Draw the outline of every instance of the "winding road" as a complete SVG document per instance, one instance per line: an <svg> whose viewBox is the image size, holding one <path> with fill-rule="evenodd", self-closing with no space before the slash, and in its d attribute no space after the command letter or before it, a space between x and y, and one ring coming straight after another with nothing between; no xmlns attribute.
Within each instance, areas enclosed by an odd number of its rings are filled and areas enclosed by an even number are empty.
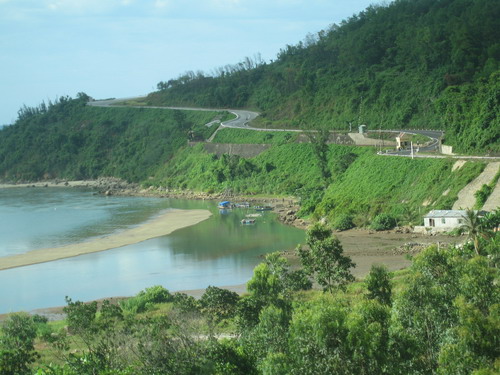
<svg viewBox="0 0 500 375"><path fill-rule="evenodd" d="M226 111L234 114L237 118L221 123L221 127L234 128L245 128L259 130L265 130L263 129L248 127L248 123L255 119L260 114L256 112L244 110L200 108L186 107L175 107L153 106L131 105L124 105L120 103L130 100L141 99L145 97L131 97L129 98L124 98L90 101L86 104L90 106L104 107L115 106L120 106L136 108L168 109L184 110L207 111L221 112Z"/></svg>
<svg viewBox="0 0 500 375"><path fill-rule="evenodd" d="M93 106L103 107L116 106L122 106L138 108L171 109L185 110L208 111L220 112L225 111L235 114L236 118L221 123L218 129L209 140L210 142L220 128L243 128L256 131L276 131L299 132L304 132L304 129L265 129L252 127L248 125L254 119L259 116L259 112L238 109L234 109L179 107L149 106L135 105L123 105L123 102L133 100L142 99L146 96L138 96L134 97L91 101L86 104ZM408 134L421 135L430 138L430 143L424 146L419 147L418 152L415 147L413 154L411 150L406 149L398 151L379 152L378 155L389 156L413 157L430 158L450 158L470 159L493 160L500 160L500 157L468 156L453 156L437 154L431 155L424 153L439 151L440 139L444 136L444 131L434 130L410 130L402 129L400 130L387 130L396 133L404 132Z"/></svg>

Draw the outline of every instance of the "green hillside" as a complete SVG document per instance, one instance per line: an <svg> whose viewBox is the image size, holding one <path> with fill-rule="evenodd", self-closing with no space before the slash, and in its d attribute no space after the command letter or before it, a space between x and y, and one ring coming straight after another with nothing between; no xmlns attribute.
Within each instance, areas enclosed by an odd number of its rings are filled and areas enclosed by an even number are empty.
<svg viewBox="0 0 500 375"><path fill-rule="evenodd" d="M206 127L205 124L216 118L228 115L214 112L142 109L132 108L108 108L87 106L88 96L81 93L77 99L63 97L55 103L43 104L36 108L25 107L19 111L19 118L15 124L0 129L0 178L9 181L28 181L58 178L75 179L91 179L103 176L119 177L129 181L139 182L153 175L158 166L168 161L180 147L186 145L189 135L207 139L216 127Z"/></svg>
<svg viewBox="0 0 500 375"><path fill-rule="evenodd" d="M367 225L377 215L383 212L389 213L405 222L415 221L430 209L451 209L459 191L482 172L485 164L481 162L467 162L460 170L452 171L453 159L414 159L380 156L376 155L373 149L350 146L328 145L327 163L331 176L327 181L323 179L312 144L307 143L297 144L290 140L289 143L277 144L255 157L247 159L234 155L216 155L207 153L202 144L192 148L185 148L177 153L170 162L159 169L155 178L147 183L157 187L161 187L218 193L228 191L242 195L268 194L273 195L290 195L300 197L302 205L301 215L313 214L317 217L329 217L333 221L344 214L353 216L355 223L361 226Z"/></svg>
<svg viewBox="0 0 500 375"><path fill-rule="evenodd" d="M488 0L398 0L384 6L372 6L337 25L307 36L304 41L283 47L274 62L266 63L246 58L242 63L221 68L216 76L188 73L158 84L158 91L149 95L147 104L176 104L212 107L247 107L262 110L261 124L277 127L348 129L349 125L367 124L370 129L434 128L446 130L446 139L458 152L475 153L500 153L500 85L499 81L500 55L500 2Z"/></svg>
<svg viewBox="0 0 500 375"><path fill-rule="evenodd" d="M158 84L159 91L149 95L141 104L169 104L256 108L263 112L256 123L262 126L317 128L343 128L365 122L369 128L446 128L446 142L455 145L455 152L500 153L500 72L499 3L485 0L399 0L384 6L374 6L295 45L283 48L275 61L268 64L247 59L241 64L224 68L214 77L190 74ZM224 143L265 143L273 146L256 157L245 159L235 155L216 155L205 152L203 146L187 147L187 140L207 140L216 127L203 126L214 119L227 119L230 114L224 113L117 107L87 107L88 96L80 93L76 99L64 97L55 103L43 104L36 108L21 108L17 122L0 130L0 178L9 181L27 181L57 178L84 179L112 176L149 185L210 192L232 191L241 194L295 195L302 200L301 215L327 216L333 220L348 215L359 225L364 225L382 211L412 221L422 210L451 207L459 190L481 172L485 164L469 162L457 172L452 172L453 160L409 160L376 156L373 149L300 142L296 132L254 132L229 128L219 132L213 141Z"/></svg>

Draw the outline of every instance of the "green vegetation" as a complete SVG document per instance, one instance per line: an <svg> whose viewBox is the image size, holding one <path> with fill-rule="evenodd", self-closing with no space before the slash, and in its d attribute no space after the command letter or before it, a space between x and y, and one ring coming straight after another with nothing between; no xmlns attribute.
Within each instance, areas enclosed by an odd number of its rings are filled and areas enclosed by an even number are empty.
<svg viewBox="0 0 500 375"><path fill-rule="evenodd" d="M294 142L297 138L298 133L275 131L257 131L242 129L236 129L226 128L218 131L212 142L219 143L251 144L282 144Z"/></svg>
<svg viewBox="0 0 500 375"><path fill-rule="evenodd" d="M90 179L102 176L112 176L139 183L154 174L159 165L167 162L180 147L184 146L189 138L208 138L215 129L204 125L220 114L213 112L145 109L118 107L103 108L87 106L88 96L80 93L77 99L62 97L56 103L42 104L37 108L25 107L19 111L19 118L15 124L0 129L0 178L10 181L28 181L54 178L79 179Z"/></svg>
<svg viewBox="0 0 500 375"><path fill-rule="evenodd" d="M133 298L148 299L151 307L143 312L126 312L121 305L74 302L67 297L66 322L49 323L44 317L13 313L2 324L0 332L0 375L45 375L250 374L419 374L493 374L499 372L500 294L497 284L500 276L498 266L500 233L492 231L493 220L498 226L498 212L496 218L481 219L482 236L478 237L480 256L475 252L473 241L461 247L438 248L432 245L414 258L410 269L394 274L379 266L374 266L364 282L353 282L340 289L331 289L326 293L310 289L311 285L302 271L291 271L287 261L277 253L269 254L264 261L254 269L254 274L248 285L248 294L242 296L216 287L209 287L199 301L180 293L171 294L161 286L150 287ZM312 247L331 244L336 241L326 229L318 227L309 233L308 241ZM332 265L339 271L343 266Z"/></svg>
<svg viewBox="0 0 500 375"><path fill-rule="evenodd" d="M326 160L330 177L326 185L317 163L311 163L316 157L311 144L288 143L274 146L254 158L245 159L235 155L218 156L206 153L201 145L178 152L170 162L158 171L157 178L148 182L156 186L214 192L232 191L238 194L287 194L301 198L301 216L328 217L334 223L347 215L358 226L367 226L378 214L385 213L397 219L398 223L414 225L418 223L422 215L432 208L441 209L451 208L460 190L481 173L485 164L481 162L468 162L460 169L452 171L454 160L442 159L415 159L375 156L372 149L338 145L329 145ZM423 212L422 205L427 206Z"/></svg>
<svg viewBox="0 0 500 375"><path fill-rule="evenodd" d="M245 59L242 63L222 68L213 76L189 72L176 79L158 83L158 92L150 94L146 100L150 104L177 104L224 108L229 107L258 108L262 115L258 122L263 126L285 128L313 128L348 129L349 125L367 124L369 129L431 128L446 130L446 142L454 146L455 152L474 153L500 153L499 95L500 35L498 24L500 9L498 2L489 0L398 0L386 5L372 5L362 12L315 34L309 34L302 42L284 47L272 63L267 64L258 59Z"/></svg>
<svg viewBox="0 0 500 375"><path fill-rule="evenodd" d="M307 248L299 246L297 250L305 271L310 276L314 277L318 284L322 286L323 291L333 292L338 289L344 290L347 284L354 281L354 277L351 273L350 269L356 267L350 258L344 255L342 246L338 238L332 236L330 230L322 224L317 223L307 230L306 239Z"/></svg>
<svg viewBox="0 0 500 375"><path fill-rule="evenodd" d="M376 216L375 216L371 224L371 228L377 231L388 230L392 229L397 226L396 225L396 219L388 214L383 213Z"/></svg>
<svg viewBox="0 0 500 375"><path fill-rule="evenodd" d="M477 191L474 194L476 201L474 208L477 209L481 209L484 205L495 188L498 181L500 177L500 170L495 176L492 181L488 184L483 184L483 186Z"/></svg>

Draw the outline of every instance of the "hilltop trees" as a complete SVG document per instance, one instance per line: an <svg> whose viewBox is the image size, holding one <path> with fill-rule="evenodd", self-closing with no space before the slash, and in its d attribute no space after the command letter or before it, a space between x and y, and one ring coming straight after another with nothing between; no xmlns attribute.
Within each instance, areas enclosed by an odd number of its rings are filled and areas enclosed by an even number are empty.
<svg viewBox="0 0 500 375"><path fill-rule="evenodd" d="M262 121L276 126L295 127L304 122L316 128L323 126L329 129L346 128L348 123L366 124L372 128L446 128L446 140L460 152L500 152L497 109L498 105L498 80L500 65L500 36L497 25L500 9L498 3L487 0L453 0L447 1L403 0L384 5L374 5L336 25L306 36L305 40L282 48L274 62L266 64L239 63L229 69L222 69L210 76L190 74L188 80L179 78L179 85L161 85L160 90L147 98L150 103L186 104L228 107L234 106L259 108L262 112Z"/></svg>

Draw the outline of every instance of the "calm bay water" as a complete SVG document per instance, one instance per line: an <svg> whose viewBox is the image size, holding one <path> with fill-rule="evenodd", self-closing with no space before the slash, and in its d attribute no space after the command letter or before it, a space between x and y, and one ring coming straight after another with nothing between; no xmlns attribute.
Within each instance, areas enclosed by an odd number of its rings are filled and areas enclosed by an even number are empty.
<svg viewBox="0 0 500 375"><path fill-rule="evenodd" d="M210 285L221 286L243 284L251 277L253 269L261 260L261 255L273 251L292 248L304 240L304 232L281 224L269 213L258 219L255 225L241 225L240 220L248 213L254 213L252 209L236 209L223 214L219 213L215 202L131 197L105 197L86 190L58 188L13 188L0 190L0 264L3 256L25 252L34 249L58 246L108 234L142 223L157 214L170 208L194 209L201 208L211 210L214 215L208 220L193 226L176 231L170 235L107 251L35 265L0 271L0 313L63 305L65 296L84 301L111 296L130 296L149 286L162 285L172 291L204 288Z"/></svg>

